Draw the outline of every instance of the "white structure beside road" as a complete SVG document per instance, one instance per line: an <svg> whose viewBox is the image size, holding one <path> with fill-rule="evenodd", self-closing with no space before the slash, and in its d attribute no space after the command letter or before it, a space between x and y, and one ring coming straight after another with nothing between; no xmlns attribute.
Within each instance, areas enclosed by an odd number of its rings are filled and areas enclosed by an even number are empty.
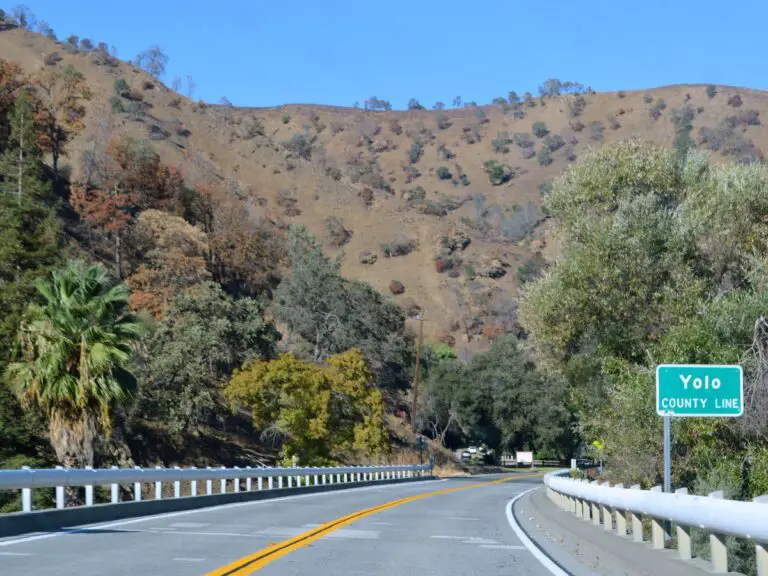
<svg viewBox="0 0 768 576"><path fill-rule="evenodd" d="M643 543L643 519L648 518L651 523L651 541L654 549L663 549L670 540L665 533L665 520L675 524L677 549L681 559L688 560L692 558L691 527L710 531L711 567L713 573L728 573L725 536L729 535L754 541L758 576L768 576L768 496L762 496L751 502L724 500L721 490L705 496L688 495L684 488L672 493L663 493L660 486L642 491L638 485L627 488L620 484L614 485L567 478L569 471L563 470L545 475L545 483L548 497L563 510L569 511L584 520L626 538L630 533L634 541Z"/></svg>

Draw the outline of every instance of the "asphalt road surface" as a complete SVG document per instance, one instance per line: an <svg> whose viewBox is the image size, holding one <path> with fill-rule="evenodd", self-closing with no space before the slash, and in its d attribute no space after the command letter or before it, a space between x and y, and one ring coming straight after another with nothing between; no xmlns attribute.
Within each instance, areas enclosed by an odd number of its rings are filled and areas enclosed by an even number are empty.
<svg viewBox="0 0 768 576"><path fill-rule="evenodd" d="M0 539L0 575L5 576L125 576L240 575L256 573L265 576L367 576L371 575L422 576L525 575L548 576L552 574L516 536L506 514L507 503L519 494L541 485L541 478L523 475L499 475L358 488L327 493L301 495L142 518L91 526L78 530Z"/></svg>

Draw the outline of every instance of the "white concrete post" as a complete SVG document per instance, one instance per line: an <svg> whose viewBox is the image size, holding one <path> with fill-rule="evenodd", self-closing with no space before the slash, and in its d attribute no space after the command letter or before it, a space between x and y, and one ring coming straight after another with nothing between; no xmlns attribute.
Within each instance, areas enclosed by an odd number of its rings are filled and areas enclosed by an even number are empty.
<svg viewBox="0 0 768 576"><path fill-rule="evenodd" d="M615 509L616 528L617 534L622 537L626 537L627 531L626 512L623 510ZM623 483L615 484L615 488L623 488Z"/></svg>
<svg viewBox="0 0 768 576"><path fill-rule="evenodd" d="M22 512L32 512L32 488L22 488ZM27 470L32 469L28 466L22 466L22 469Z"/></svg>
<svg viewBox="0 0 768 576"><path fill-rule="evenodd" d="M592 502L591 505L592 522L595 526L599 526L601 522L600 515L600 506L596 503ZM596 480L589 484L597 485L600 483Z"/></svg>
<svg viewBox="0 0 768 576"><path fill-rule="evenodd" d="M676 525L677 545L679 557L683 560L688 560L692 559L691 527L678 525ZM686 495L688 493L687 488L683 487L676 490L676 494Z"/></svg>
<svg viewBox="0 0 768 576"><path fill-rule="evenodd" d="M156 480L155 485L155 499L158 500L162 499L162 482ZM157 469L162 469L162 467L158 466L154 467Z"/></svg>
<svg viewBox="0 0 768 576"><path fill-rule="evenodd" d="M257 482L257 490L260 491L263 489L263 479L262 477L258 477Z"/></svg>
<svg viewBox="0 0 768 576"><path fill-rule="evenodd" d="M317 474L314 474L314 484L315 486L319 485L319 479Z"/></svg>
<svg viewBox="0 0 768 576"><path fill-rule="evenodd" d="M252 490L252 479L249 475L246 479L246 490L247 492L251 492Z"/></svg>
<svg viewBox="0 0 768 576"><path fill-rule="evenodd" d="M119 502L119 484L113 482L110 487L111 489L111 503L115 504ZM111 469L118 469L118 466L112 466Z"/></svg>
<svg viewBox="0 0 768 576"><path fill-rule="evenodd" d="M633 540L636 542L643 542L643 531L642 522L640 516L634 512L630 512L631 520L632 532ZM641 488L639 484L637 484L630 487L630 489L635 490L640 490Z"/></svg>
<svg viewBox="0 0 768 576"><path fill-rule="evenodd" d="M347 483L349 482L349 475L350 474L346 473L344 475L344 482Z"/></svg>
<svg viewBox="0 0 768 576"><path fill-rule="evenodd" d="M728 573L727 562L727 551L724 536L716 533L710 533L710 547L712 568L714 573ZM721 499L723 498L723 490L719 490L710 493L708 496L712 498Z"/></svg>
<svg viewBox="0 0 768 576"><path fill-rule="evenodd" d="M607 506L601 505L600 507L600 511L602 515L604 530L612 532L613 530L613 510ZM609 489L610 486L610 482L605 482L601 485Z"/></svg>
<svg viewBox="0 0 768 576"><path fill-rule="evenodd" d="M175 480L174 483L174 498L180 498L181 496L181 481L179 480ZM175 467L174 466L174 470L181 470L179 466Z"/></svg>
<svg viewBox="0 0 768 576"><path fill-rule="evenodd" d="M305 478L304 476L305 481L304 483L305 487L309 487L310 485L310 476L309 474L305 474Z"/></svg>
<svg viewBox="0 0 768 576"><path fill-rule="evenodd" d="M85 485L85 506L93 506L94 494L93 485ZM88 470L94 469L90 466L86 466L85 469ZM31 507L31 502L30 505Z"/></svg>
<svg viewBox="0 0 768 576"><path fill-rule="evenodd" d="M296 475L295 478L296 482L296 486L299 487L301 486L301 477L300 475Z"/></svg>
<svg viewBox="0 0 768 576"><path fill-rule="evenodd" d="M292 488L293 486L293 477L289 475L287 478L288 480L288 488Z"/></svg>
<svg viewBox="0 0 768 576"><path fill-rule="evenodd" d="M336 475L336 483L340 483L341 481L341 476L338 472Z"/></svg>
<svg viewBox="0 0 768 576"><path fill-rule="evenodd" d="M134 482L134 501L138 502L141 501L142 497L141 483L139 482ZM134 468L139 472L142 470L138 466Z"/></svg>
<svg viewBox="0 0 768 576"><path fill-rule="evenodd" d="M278 478L278 488L281 489L283 488L283 478L284 477L280 476Z"/></svg>
<svg viewBox="0 0 768 576"><path fill-rule="evenodd" d="M233 479L234 492L239 492L240 490L240 479L241 478L237 477ZM240 469L240 468L236 466L232 467L237 471L241 470Z"/></svg>
<svg viewBox="0 0 768 576"><path fill-rule="evenodd" d="M213 480L211 479L207 479L206 482L206 494L208 495L212 495L213 493ZM207 467L207 470L212 470L211 466Z"/></svg>
<svg viewBox="0 0 768 576"><path fill-rule="evenodd" d="M220 481L220 492L221 494L225 494L227 490L227 479L225 478L221 478ZM221 468L222 470L226 470L226 466L222 466Z"/></svg>
<svg viewBox="0 0 768 576"><path fill-rule="evenodd" d="M190 483L190 495L193 496L197 496L198 494L197 488L198 486L197 480L192 480ZM196 470L196 467L192 467L191 469Z"/></svg>
<svg viewBox="0 0 768 576"><path fill-rule="evenodd" d="M65 506L65 492L63 486L56 486L55 491L56 509L63 509ZM61 466L56 466L56 469L65 469Z"/></svg>
<svg viewBox="0 0 768 576"><path fill-rule="evenodd" d="M765 543L761 543L757 542L755 546L756 550L756 554L757 576L768 576L768 545ZM765 504L768 508L768 495L763 495L753 499L754 502ZM767 509L765 514L768 514L768 510Z"/></svg>
<svg viewBox="0 0 768 576"><path fill-rule="evenodd" d="M271 475L268 479L268 489L273 489L273 482L274 484L273 478Z"/></svg>
<svg viewBox="0 0 768 576"><path fill-rule="evenodd" d="M654 549L662 549L665 547L664 528L660 519L652 517L651 519L652 535L652 545ZM662 486L653 486L650 491L658 492L662 492L663 490Z"/></svg>

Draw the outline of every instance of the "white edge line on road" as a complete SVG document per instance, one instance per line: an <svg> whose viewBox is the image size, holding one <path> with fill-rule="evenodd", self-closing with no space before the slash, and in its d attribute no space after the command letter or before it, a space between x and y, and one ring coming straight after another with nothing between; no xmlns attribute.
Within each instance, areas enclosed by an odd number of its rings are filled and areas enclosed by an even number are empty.
<svg viewBox="0 0 768 576"><path fill-rule="evenodd" d="M67 529L10 540L0 541L0 547L57 537L69 534L83 533L93 530L100 530L107 529L160 519L179 517L202 512L210 512L246 506L260 505L290 500L321 496L337 495L363 491L379 490L386 488L408 487L446 482L448 479L438 479L376 486L351 488L321 492L263 499L246 502L241 502L204 507L188 510L144 516L138 518L103 524L98 524L80 528Z"/></svg>
<svg viewBox="0 0 768 576"><path fill-rule="evenodd" d="M537 545L530 540L518 523L514 516L512 509L515 502L538 488L533 488L522 493L511 499L506 506L506 514L508 522L511 527L520 541L547 570L554 576L571 576L559 567L542 552Z"/></svg>

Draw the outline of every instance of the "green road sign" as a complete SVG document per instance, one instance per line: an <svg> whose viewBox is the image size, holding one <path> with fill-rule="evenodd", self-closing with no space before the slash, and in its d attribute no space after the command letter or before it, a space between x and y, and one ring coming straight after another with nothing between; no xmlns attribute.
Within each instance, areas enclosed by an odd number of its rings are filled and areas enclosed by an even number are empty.
<svg viewBox="0 0 768 576"><path fill-rule="evenodd" d="M657 365L656 374L656 409L658 415L668 415L678 417L738 417L743 415L743 371L740 365L670 365Z"/></svg>

